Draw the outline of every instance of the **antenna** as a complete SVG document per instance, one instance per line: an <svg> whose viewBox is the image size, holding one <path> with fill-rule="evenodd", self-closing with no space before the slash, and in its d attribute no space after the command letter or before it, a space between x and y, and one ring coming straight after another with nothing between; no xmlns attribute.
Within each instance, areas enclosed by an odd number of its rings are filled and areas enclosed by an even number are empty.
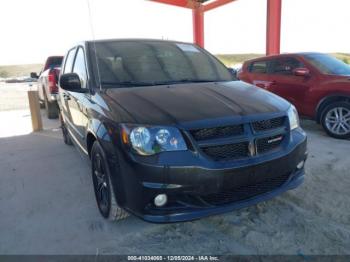
<svg viewBox="0 0 350 262"><path fill-rule="evenodd" d="M97 53L96 42L94 30L93 23L92 14L90 4L90 0L86 0L88 9L89 17L90 28L92 36L93 41L93 45L95 57L96 62L97 72L99 84L100 91L102 91L101 78L99 65Z"/></svg>

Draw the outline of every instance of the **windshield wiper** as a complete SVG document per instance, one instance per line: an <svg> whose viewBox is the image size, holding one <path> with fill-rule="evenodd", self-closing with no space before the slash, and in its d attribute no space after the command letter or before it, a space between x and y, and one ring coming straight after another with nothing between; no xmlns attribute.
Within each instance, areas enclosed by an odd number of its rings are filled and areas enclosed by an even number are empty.
<svg viewBox="0 0 350 262"><path fill-rule="evenodd" d="M214 82L219 82L224 80L218 80L200 79L179 79L181 80L176 80L164 81L154 82L155 85L170 85L174 84L189 83L197 83Z"/></svg>
<svg viewBox="0 0 350 262"><path fill-rule="evenodd" d="M101 84L104 85L114 86L127 87L145 86L151 86L155 84L149 82L133 81L128 81L114 82L102 81Z"/></svg>
<svg viewBox="0 0 350 262"><path fill-rule="evenodd" d="M221 80L201 79L180 79L180 80L160 81L149 82L133 81L112 82L106 81L102 81L101 84L104 85L112 86L125 87L131 87L146 86L165 85L169 85L185 83L197 83L216 82L220 82L225 80Z"/></svg>

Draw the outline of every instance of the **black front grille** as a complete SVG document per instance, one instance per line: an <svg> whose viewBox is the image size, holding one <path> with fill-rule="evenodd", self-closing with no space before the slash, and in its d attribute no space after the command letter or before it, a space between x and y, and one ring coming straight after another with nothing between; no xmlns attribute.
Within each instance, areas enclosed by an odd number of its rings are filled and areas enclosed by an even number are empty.
<svg viewBox="0 0 350 262"><path fill-rule="evenodd" d="M238 201L245 200L271 191L283 185L289 178L289 174L285 174L285 175L269 178L260 182L255 183L251 183L247 185L234 187L228 190L222 191L222 192L205 195L200 196L201 199L211 205L219 205L232 203Z"/></svg>
<svg viewBox="0 0 350 262"><path fill-rule="evenodd" d="M197 141L200 148L203 153L214 161L225 161L241 159L269 152L279 148L283 141L284 135L282 134L275 136L276 132L285 133L281 129L286 126L286 116L281 116L283 117L272 118L265 120L258 121L242 124L199 129L192 129L188 131L196 142ZM266 137L262 138L254 137L255 132L262 132L263 130ZM223 140L219 140L222 138L228 138L227 144L222 145ZM247 130L247 137L242 141L242 137L245 133ZM253 128L254 132L250 133L251 128ZM274 134L268 134L269 131ZM209 142L204 140L210 140L210 144Z"/></svg>
<svg viewBox="0 0 350 262"><path fill-rule="evenodd" d="M284 126L285 122L285 117L277 117L279 118L275 118L266 120L257 121L252 123L253 129L258 132L268 130L279 128Z"/></svg>
<svg viewBox="0 0 350 262"><path fill-rule="evenodd" d="M233 126L218 127L212 128L208 128L192 130L190 132L194 139L198 141L202 140L206 140L219 138L223 138L227 137L234 136L242 135L244 131L243 126L244 125L231 125Z"/></svg>
<svg viewBox="0 0 350 262"><path fill-rule="evenodd" d="M282 144L284 137L283 135L277 135L275 136L274 136L258 139L256 143L257 149L257 153L260 154L268 152L273 150L277 148Z"/></svg>
<svg viewBox="0 0 350 262"><path fill-rule="evenodd" d="M229 160L243 158L249 156L248 143L249 142L242 142L240 143L223 145L217 146L203 147L201 148L204 153L211 158L216 161L225 160Z"/></svg>

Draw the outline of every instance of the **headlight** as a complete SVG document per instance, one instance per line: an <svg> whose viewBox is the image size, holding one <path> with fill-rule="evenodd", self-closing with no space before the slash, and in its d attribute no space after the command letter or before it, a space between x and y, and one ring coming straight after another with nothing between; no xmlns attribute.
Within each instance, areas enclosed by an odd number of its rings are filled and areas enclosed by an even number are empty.
<svg viewBox="0 0 350 262"><path fill-rule="evenodd" d="M290 131L291 130L298 128L300 126L298 113L296 109L292 104L288 111L288 115L290 127Z"/></svg>
<svg viewBox="0 0 350 262"><path fill-rule="evenodd" d="M122 139L125 144L129 144L138 154L143 155L153 155L160 152L169 151L183 151L188 149L182 135L178 129L173 127L153 126L144 126L128 125L124 124L122 127Z"/></svg>

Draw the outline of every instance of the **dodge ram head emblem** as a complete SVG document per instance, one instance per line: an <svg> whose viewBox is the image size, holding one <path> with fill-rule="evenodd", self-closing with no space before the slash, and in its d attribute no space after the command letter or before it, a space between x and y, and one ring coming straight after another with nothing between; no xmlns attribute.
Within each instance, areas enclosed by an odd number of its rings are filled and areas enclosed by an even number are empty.
<svg viewBox="0 0 350 262"><path fill-rule="evenodd" d="M256 154L255 143L251 141L252 142L249 142L248 148L249 154L250 156L254 156Z"/></svg>

